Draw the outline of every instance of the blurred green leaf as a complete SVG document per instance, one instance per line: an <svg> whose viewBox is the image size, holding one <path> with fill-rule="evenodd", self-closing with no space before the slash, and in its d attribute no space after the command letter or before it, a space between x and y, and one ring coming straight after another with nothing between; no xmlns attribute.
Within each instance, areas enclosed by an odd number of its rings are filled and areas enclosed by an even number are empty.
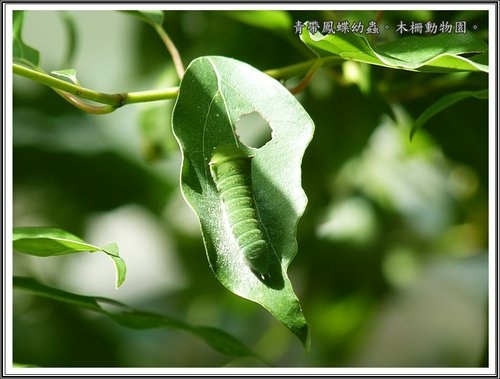
<svg viewBox="0 0 500 379"><path fill-rule="evenodd" d="M200 326L191 327L190 331L204 339L210 346L216 350L227 355L240 357L249 356L254 356L267 363L263 358L257 356L253 353L239 341L234 337L219 329L210 327Z"/></svg>
<svg viewBox="0 0 500 379"><path fill-rule="evenodd" d="M475 91L462 91L449 94L443 97L434 103L423 112L422 113L415 122L411 129L410 134L410 140L412 139L416 131L420 128L430 119L435 115L445 109L460 101L470 97L474 97L480 99L488 99L488 89L483 90Z"/></svg>
<svg viewBox="0 0 500 379"><path fill-rule="evenodd" d="M159 11L151 10L143 10L141 11L123 11L121 12L127 13L136 17L150 24L162 26L161 25L163 21L164 17L163 11L157 10Z"/></svg>
<svg viewBox="0 0 500 379"><path fill-rule="evenodd" d="M54 288L46 286L38 282L33 278L14 276L13 279L13 288L28 291L34 294L70 304L83 308L99 312L103 312L97 301L102 299L88 296L84 296L64 291ZM109 300L113 303L115 301Z"/></svg>
<svg viewBox="0 0 500 379"><path fill-rule="evenodd" d="M201 338L216 350L227 355L241 357L250 356L259 357L252 352L238 340L220 329L210 327L190 325L178 320L162 315L140 311L130 310L126 312L116 313L107 312L108 316L121 325L135 329L147 329L163 327L169 329L178 329L190 332Z"/></svg>
<svg viewBox="0 0 500 379"><path fill-rule="evenodd" d="M119 288L125 279L126 271L126 266L124 261L119 255L118 247L114 243L102 248L87 243L72 234L60 229L43 227L15 227L13 233L13 247L16 251L35 256L44 257L72 254L86 251L91 252L102 252L109 256L114 262L117 276L116 287Z"/></svg>
<svg viewBox="0 0 500 379"><path fill-rule="evenodd" d="M78 38L75 21L71 14L67 11L62 11L58 13L61 17L65 27L65 34L67 41L67 49L65 57L63 62L62 67L66 67L71 66L78 46Z"/></svg>
<svg viewBox="0 0 500 379"><path fill-rule="evenodd" d="M263 360L246 347L239 341L232 336L219 329L202 326L194 326L168 316L133 309L122 303L106 298L80 295L61 290L44 285L31 278L21 277L14 276L13 283L15 289L27 291L40 296L67 303L91 310L107 316L121 325L129 328L138 329L147 329L160 328L186 330L202 339L216 350L224 354L239 357L254 357Z"/></svg>
<svg viewBox="0 0 500 379"><path fill-rule="evenodd" d="M477 62L470 58L466 58L462 55L483 54L488 50L487 44L472 33L462 34L449 34L445 33L426 37L411 36L376 45L370 43L364 36L353 33L340 33L324 36L318 32L312 35L305 27L300 38L314 53L321 57L338 56L344 59L357 61L389 68L428 72L480 71L488 72L488 66Z"/></svg>
<svg viewBox="0 0 500 379"><path fill-rule="evenodd" d="M14 61L34 68L38 67L39 61L39 51L35 49L24 43L22 36L22 31L25 11L13 11L13 55Z"/></svg>
<svg viewBox="0 0 500 379"><path fill-rule="evenodd" d="M147 161L152 162L165 157L171 153L178 150L177 143L172 132L170 120L171 116L171 107L167 108L166 104L161 103L159 104L148 104L144 106L139 115L139 122L141 137L141 141L143 153Z"/></svg>
<svg viewBox="0 0 500 379"><path fill-rule="evenodd" d="M183 152L181 187L185 198L199 218L210 266L221 283L233 293L258 303L267 309L296 335L308 349L309 343L309 333L306 321L287 275L287 268L297 251L296 233L298 221L304 210L307 200L301 185L300 167L304 151L312 136L314 127L312 120L293 96L275 80L246 64L232 59L221 57L201 57L190 64L181 83L179 94L173 113L173 128ZM261 281L249 268L225 218L225 211L209 171L208 163L216 146L238 144L252 156L251 178L256 206L262 227L272 249L269 280ZM235 124L241 116L257 111L272 129L272 140L259 149L249 148L238 142L235 132Z"/></svg>
<svg viewBox="0 0 500 379"><path fill-rule="evenodd" d="M290 31L292 24L292 20L288 12L283 10L259 10L257 11L227 11L221 12L226 16L251 26L278 32Z"/></svg>

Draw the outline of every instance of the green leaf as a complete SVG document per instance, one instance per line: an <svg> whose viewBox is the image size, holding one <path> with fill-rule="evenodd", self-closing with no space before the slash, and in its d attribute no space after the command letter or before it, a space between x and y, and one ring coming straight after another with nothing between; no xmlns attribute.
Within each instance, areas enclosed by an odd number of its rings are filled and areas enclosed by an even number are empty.
<svg viewBox="0 0 500 379"><path fill-rule="evenodd" d="M60 229L43 227L16 227L13 232L13 247L16 251L35 256L42 257L56 256L84 252L102 252L109 256L114 262L116 271L116 288L120 287L124 282L126 274L126 266L124 261L119 255L119 251L117 245L113 243L102 248L87 243L72 234Z"/></svg>
<svg viewBox="0 0 500 379"><path fill-rule="evenodd" d="M376 45L370 43L364 36L353 33L340 33L324 36L317 32L312 36L305 27L300 37L308 47L320 57L337 56L347 60L352 60L395 69L401 69L414 71L433 72L478 71L488 72L488 66L473 59L464 57L463 55L484 55L488 49L487 44L472 33L460 34L452 34L444 33L426 37L411 36ZM484 62L484 58L481 58L480 62Z"/></svg>
<svg viewBox="0 0 500 379"><path fill-rule="evenodd" d="M171 109L167 109L164 103L151 103L144 105L139 115L139 122L141 138L142 151L147 161L152 162L168 156L170 153L178 151L177 143L172 132L170 119L171 115Z"/></svg>
<svg viewBox="0 0 500 379"><path fill-rule="evenodd" d="M480 99L488 99L488 88L483 90L475 91L461 91L449 94L440 99L433 104L424 111L418 118L415 122L410 132L410 140L412 139L416 131L420 128L431 118L438 113L447 108L460 101L470 97L474 97Z"/></svg>
<svg viewBox="0 0 500 379"><path fill-rule="evenodd" d="M14 61L28 66L34 68L38 67L40 54L37 50L24 43L22 36L22 32L24 17L24 11L13 11L13 57Z"/></svg>
<svg viewBox="0 0 500 379"><path fill-rule="evenodd" d="M215 350L227 355L240 357L249 356L253 356L263 360L252 352L234 337L219 329L210 327L189 325L178 320L169 317L148 312L129 310L130 311L119 313L107 313L113 320L123 326L135 329L144 329L159 328L163 327L169 329L178 329L187 331L201 338Z"/></svg>
<svg viewBox="0 0 500 379"><path fill-rule="evenodd" d="M44 257L67 254L71 254L84 251L97 251L99 248L86 244L79 238L65 231L56 228L34 227L16 227L13 232L13 246L15 250L32 255Z"/></svg>
<svg viewBox="0 0 500 379"><path fill-rule="evenodd" d="M73 59L77 50L78 45L78 41L76 25L74 19L71 14L67 11L61 11L57 12L60 16L62 20L65 27L65 34L67 41L67 49L65 57L63 62L62 67L67 67L72 65Z"/></svg>
<svg viewBox="0 0 500 379"><path fill-rule="evenodd" d="M97 299L89 296L84 296L67 292L44 285L31 278L13 276L13 285L15 289L26 290L34 294L73 305L83 308L95 311L100 312L101 308L97 302Z"/></svg>
<svg viewBox="0 0 500 379"><path fill-rule="evenodd" d="M53 71L50 73L61 78L67 79L72 83L76 85L80 85L76 76L76 69L64 69L66 70L61 70Z"/></svg>
<svg viewBox="0 0 500 379"><path fill-rule="evenodd" d="M108 255L113 261L115 265L117 278L116 279L116 286L117 288L121 286L125 280L126 272L126 266L125 262L119 255L119 251L118 247L116 243L112 243L107 245L102 248L102 251Z"/></svg>
<svg viewBox="0 0 500 379"><path fill-rule="evenodd" d="M189 332L197 336L202 339L216 350L224 354L233 356L242 357L248 356L257 358L263 361L260 357L247 348L239 341L232 336L219 329L209 327L192 325L183 322L168 316L133 309L115 300L99 297L86 296L72 293L44 285L31 278L23 277L13 277L13 284L15 289L27 291L37 295L66 303L97 312L106 316L123 326L135 329L151 329L156 328L177 329Z"/></svg>
<svg viewBox="0 0 500 379"><path fill-rule="evenodd" d="M163 22L164 16L164 15L163 11L147 10L144 10L140 11L121 11L123 12L134 16L150 24L155 25L161 26Z"/></svg>
<svg viewBox="0 0 500 379"><path fill-rule="evenodd" d="M173 128L183 153L181 184L183 195L196 214L200 222L208 259L211 268L220 282L233 293L262 305L295 334L309 348L309 330L301 308L287 275L287 268L297 252L296 234L298 221L306 206L307 199L301 187L301 162L305 149L312 137L314 126L309 116L294 97L275 80L246 64L229 58L210 56L196 59L188 67L181 83L178 97L173 114ZM257 111L272 129L272 139L260 149L241 146L251 158L251 175L254 199L261 224L270 246L268 253L271 259L270 278L264 281L258 278L245 263L240 249L225 218L225 211L210 173L208 163L216 146L236 144L235 124L241 116Z"/></svg>
<svg viewBox="0 0 500 379"><path fill-rule="evenodd" d="M283 10L265 10L251 11L245 10L247 11L225 11L221 13L230 18L254 27L280 32L289 32L292 24L292 20L288 12Z"/></svg>

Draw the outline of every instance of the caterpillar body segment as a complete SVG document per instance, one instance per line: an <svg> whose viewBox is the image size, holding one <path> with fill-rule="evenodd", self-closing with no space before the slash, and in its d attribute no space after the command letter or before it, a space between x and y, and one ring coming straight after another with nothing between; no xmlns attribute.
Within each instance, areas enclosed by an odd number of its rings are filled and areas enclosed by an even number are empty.
<svg viewBox="0 0 500 379"><path fill-rule="evenodd" d="M269 276L268 270L270 261L268 247L258 221L255 203L252 190L251 169L251 158L235 145L224 145L215 148L209 164L210 171L228 218L231 230L246 263L252 271L263 279Z"/></svg>

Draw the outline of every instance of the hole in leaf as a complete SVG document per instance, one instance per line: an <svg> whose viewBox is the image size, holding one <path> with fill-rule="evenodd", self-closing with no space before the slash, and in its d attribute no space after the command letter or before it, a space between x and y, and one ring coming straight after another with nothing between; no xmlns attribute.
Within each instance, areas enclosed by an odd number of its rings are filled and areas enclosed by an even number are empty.
<svg viewBox="0 0 500 379"><path fill-rule="evenodd" d="M272 139L272 130L267 121L257 112L253 112L241 116L236 123L236 133L240 141L247 146L255 148L260 148Z"/></svg>

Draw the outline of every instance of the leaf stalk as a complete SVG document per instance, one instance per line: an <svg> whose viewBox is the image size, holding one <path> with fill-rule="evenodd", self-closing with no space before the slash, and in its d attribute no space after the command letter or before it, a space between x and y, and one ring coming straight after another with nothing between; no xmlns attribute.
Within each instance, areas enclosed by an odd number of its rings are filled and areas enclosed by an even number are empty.
<svg viewBox="0 0 500 379"><path fill-rule="evenodd" d="M103 93L80 86L16 63L13 63L13 73L15 74L49 86L71 103L80 109L90 113L101 114L108 113L126 104L173 99L177 97L178 91L178 87L173 87L159 90L155 90L112 94ZM84 102L81 99L89 100L107 106L101 107Z"/></svg>

